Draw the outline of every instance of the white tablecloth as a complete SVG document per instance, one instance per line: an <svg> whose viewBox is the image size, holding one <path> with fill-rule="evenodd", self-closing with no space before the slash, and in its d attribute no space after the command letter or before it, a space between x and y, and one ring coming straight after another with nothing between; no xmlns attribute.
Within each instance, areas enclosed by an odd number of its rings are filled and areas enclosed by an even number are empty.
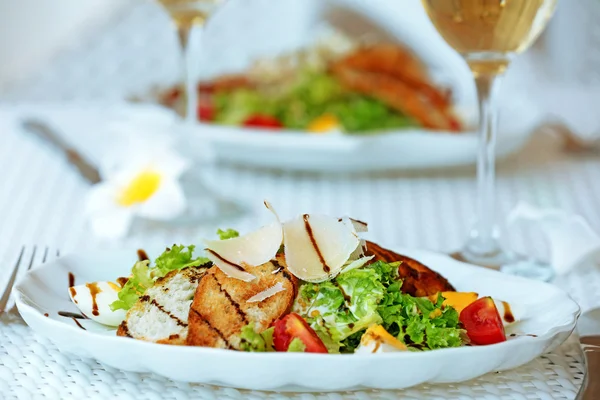
<svg viewBox="0 0 600 400"><path fill-rule="evenodd" d="M300 399L435 398L462 399L573 399L582 379L583 368L576 340L572 339L555 351L517 370L488 375L474 381L451 385L433 386L426 385L399 392L374 391L350 393L313 394L286 394L262 393L173 382L156 376L122 372L71 354L62 353L51 343L25 326L14 313L0 316L0 398L13 399L39 398L174 399L201 398L213 399L290 398ZM251 204L259 204L267 197L284 217L303 212L320 212L337 215L349 215L370 222L370 236L389 244L449 251L458 248L466 237L474 207L474 168L441 171L342 175L291 174L218 165L211 174L222 190ZM82 199L88 185L54 151L16 129L0 129L0 275L4 275L23 245L51 246L64 253L94 247L136 246L194 241L202 235L212 234L218 226L247 230L262 222L258 216L249 215L241 219L177 230L167 231L140 225L124 243L99 242L92 237L82 217ZM53 100L102 97L111 98L145 86L138 78L143 75L152 83L165 63L138 60L133 52L116 57L113 49L118 43L139 53L151 43L158 48L169 41L154 31L145 34L145 42L131 30L145 21L158 19L156 9L141 6L132 8L106 29L111 33L78 44L59 57L38 75L4 93L3 100L13 102L36 99ZM521 199L537 205L562 208L584 215L595 229L600 231L600 156L564 155L555 140L538 135L521 154L499 165L497 209L504 214ZM574 273L557 281L586 309L600 306L600 270L588 270ZM533 232L518 230L507 238L517 249L542 254L544 243ZM128 73L116 74L126 62Z"/></svg>

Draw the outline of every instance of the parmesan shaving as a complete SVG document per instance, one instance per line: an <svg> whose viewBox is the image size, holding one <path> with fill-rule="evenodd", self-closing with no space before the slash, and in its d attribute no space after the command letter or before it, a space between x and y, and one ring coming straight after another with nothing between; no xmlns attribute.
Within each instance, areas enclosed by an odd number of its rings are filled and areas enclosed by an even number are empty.
<svg viewBox="0 0 600 400"><path fill-rule="evenodd" d="M253 296L247 300L247 303L254 303L261 302L274 295L285 290L286 290L282 283L278 281L278 283L271 287Z"/></svg>

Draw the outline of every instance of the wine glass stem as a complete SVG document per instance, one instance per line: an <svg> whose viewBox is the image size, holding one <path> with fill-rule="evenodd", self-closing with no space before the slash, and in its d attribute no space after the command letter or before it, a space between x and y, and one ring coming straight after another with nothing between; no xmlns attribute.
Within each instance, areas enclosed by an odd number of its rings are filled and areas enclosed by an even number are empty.
<svg viewBox="0 0 600 400"><path fill-rule="evenodd" d="M195 24L184 25L178 26L178 36L182 54L186 103L185 116L184 116L186 123L193 124L197 122L198 93L196 83L196 78L194 73L195 59L193 49L192 50L193 44L194 34L197 30Z"/></svg>
<svg viewBox="0 0 600 400"><path fill-rule="evenodd" d="M473 238L475 246L471 246L471 250L483 256L489 254L500 251L495 222L495 153L497 130L497 111L495 100L498 88L500 84L501 75L491 74L476 75L475 79L478 97L480 118L479 145L479 151L477 165L477 184L478 188L477 211L477 221Z"/></svg>

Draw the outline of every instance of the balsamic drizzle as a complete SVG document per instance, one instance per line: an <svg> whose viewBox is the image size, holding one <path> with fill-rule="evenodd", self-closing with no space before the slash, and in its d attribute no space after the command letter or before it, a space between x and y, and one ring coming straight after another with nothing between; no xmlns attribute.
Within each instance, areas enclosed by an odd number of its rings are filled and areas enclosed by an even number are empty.
<svg viewBox="0 0 600 400"><path fill-rule="evenodd" d="M80 329L86 330L87 329L83 327L76 318L72 318L73 320Z"/></svg>
<svg viewBox="0 0 600 400"><path fill-rule="evenodd" d="M224 258L220 255L212 250L208 249L205 250L223 262L234 267L239 270L245 272L245 269L241 266L230 261Z"/></svg>
<svg viewBox="0 0 600 400"><path fill-rule="evenodd" d="M69 318L82 319L86 319L86 317L84 315L70 312L63 311L59 311L58 314L60 316Z"/></svg>
<svg viewBox="0 0 600 400"><path fill-rule="evenodd" d="M92 313L94 316L98 316L99 314L98 306L96 297L101 291L99 287L98 287L96 283L86 283L86 286L89 290L91 295L92 301Z"/></svg>
<svg viewBox="0 0 600 400"><path fill-rule="evenodd" d="M324 273L329 273L331 270L327 264L323 256L314 236L309 220L309 215L304 213L303 217L305 228L311 242L316 252L323 267Z"/></svg>
<svg viewBox="0 0 600 400"><path fill-rule="evenodd" d="M504 315L503 317L505 322L510 323L514 322L515 320L515 318L513 314L509 304L508 303L503 301L502 303L504 308Z"/></svg>
<svg viewBox="0 0 600 400"><path fill-rule="evenodd" d="M149 260L149 258L146 252L142 249L138 249L137 252L138 257L139 261L144 261Z"/></svg>

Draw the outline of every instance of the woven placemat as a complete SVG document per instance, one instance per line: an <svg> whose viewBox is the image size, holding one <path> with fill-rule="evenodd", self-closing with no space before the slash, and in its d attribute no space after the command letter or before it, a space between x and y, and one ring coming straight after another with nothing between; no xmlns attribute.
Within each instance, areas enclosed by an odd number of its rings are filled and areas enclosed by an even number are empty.
<svg viewBox="0 0 600 400"><path fill-rule="evenodd" d="M62 352L46 338L33 332L14 311L0 316L0 397L4 399L23 399L35 398L66 399L102 398L111 399L233 399L296 399L300 400L371 399L573 399L581 383L583 376L582 358L576 338L572 338L556 350L516 370L489 374L468 382L444 385L422 385L402 391L380 391L374 390L351 392L313 393L284 393L249 391L172 381L156 375L125 372L103 365L93 360Z"/></svg>

